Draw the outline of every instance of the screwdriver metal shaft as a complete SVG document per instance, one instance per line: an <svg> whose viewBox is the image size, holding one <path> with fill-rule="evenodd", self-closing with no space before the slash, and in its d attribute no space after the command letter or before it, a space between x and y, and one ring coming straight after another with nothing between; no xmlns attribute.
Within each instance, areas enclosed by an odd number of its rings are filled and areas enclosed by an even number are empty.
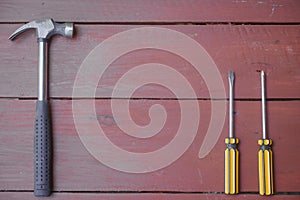
<svg viewBox="0 0 300 200"><path fill-rule="evenodd" d="M225 152L225 194L238 194L238 171L239 169L238 164L239 156L239 152L237 149L237 145L239 141L238 138L234 137L234 130L233 109L233 98L234 76L234 72L230 71L228 75L229 83L229 138L225 138L226 149Z"/></svg>
<svg viewBox="0 0 300 200"><path fill-rule="evenodd" d="M262 136L263 134L262 139L266 139L266 107L265 90L265 75L264 71L261 71L261 90L262 106Z"/></svg>
<svg viewBox="0 0 300 200"><path fill-rule="evenodd" d="M234 74L231 70L228 75L229 83L229 138L233 138L233 90L234 78Z"/></svg>
<svg viewBox="0 0 300 200"><path fill-rule="evenodd" d="M267 139L266 117L266 108L265 87L265 75L264 71L261 71L261 85L262 107L262 139L258 140L258 144L260 145L260 149L258 153L259 175L259 191L260 195L269 195L274 194L273 177L273 153L271 147L272 143L272 139Z"/></svg>

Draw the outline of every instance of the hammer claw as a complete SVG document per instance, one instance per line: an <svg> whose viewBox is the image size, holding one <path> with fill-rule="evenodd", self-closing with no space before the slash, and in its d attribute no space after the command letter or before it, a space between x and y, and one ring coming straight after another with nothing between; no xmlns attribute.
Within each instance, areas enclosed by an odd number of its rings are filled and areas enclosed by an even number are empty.
<svg viewBox="0 0 300 200"><path fill-rule="evenodd" d="M19 35L29 29L37 28L37 26L36 21L32 21L28 23L27 23L20 27L12 34L10 36L8 39L13 40Z"/></svg>

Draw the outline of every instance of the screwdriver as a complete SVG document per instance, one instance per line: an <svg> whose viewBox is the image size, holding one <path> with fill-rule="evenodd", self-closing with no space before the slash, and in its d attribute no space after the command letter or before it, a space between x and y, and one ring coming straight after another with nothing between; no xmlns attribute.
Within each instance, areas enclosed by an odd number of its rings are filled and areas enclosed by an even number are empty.
<svg viewBox="0 0 300 200"><path fill-rule="evenodd" d="M260 147L258 154L259 176L259 191L260 195L270 195L274 194L273 179L273 165L271 145L272 145L272 141L271 139L267 139L266 132L267 132L266 127L266 109L265 88L265 75L264 71L261 71L261 85L262 107L262 139L258 140L258 145L259 143Z"/></svg>
<svg viewBox="0 0 300 200"><path fill-rule="evenodd" d="M225 139L226 148L225 153L225 194L238 194L238 166L239 152L237 148L237 144L239 143L239 139L234 137L233 128L234 124L233 119L233 96L234 76L234 72L230 71L228 75L229 83L229 137Z"/></svg>

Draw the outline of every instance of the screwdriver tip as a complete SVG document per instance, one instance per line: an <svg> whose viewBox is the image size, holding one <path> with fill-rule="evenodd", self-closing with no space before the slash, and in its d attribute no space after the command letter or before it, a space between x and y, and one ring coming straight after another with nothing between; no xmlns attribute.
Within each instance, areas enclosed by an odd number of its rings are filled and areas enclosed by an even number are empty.
<svg viewBox="0 0 300 200"><path fill-rule="evenodd" d="M228 76L229 79L232 80L234 79L234 72L233 71L229 71Z"/></svg>
<svg viewBox="0 0 300 200"><path fill-rule="evenodd" d="M261 76L264 76L265 74L265 73L262 69L261 71Z"/></svg>

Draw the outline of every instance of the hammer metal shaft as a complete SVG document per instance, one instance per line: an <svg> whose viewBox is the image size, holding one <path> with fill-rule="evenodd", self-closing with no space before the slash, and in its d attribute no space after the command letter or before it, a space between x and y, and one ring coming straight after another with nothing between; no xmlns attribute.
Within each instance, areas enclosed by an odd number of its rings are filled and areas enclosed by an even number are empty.
<svg viewBox="0 0 300 200"><path fill-rule="evenodd" d="M47 100L48 96L48 54L48 46L47 42L43 41L39 41L38 44L38 86L38 100L40 101Z"/></svg>

